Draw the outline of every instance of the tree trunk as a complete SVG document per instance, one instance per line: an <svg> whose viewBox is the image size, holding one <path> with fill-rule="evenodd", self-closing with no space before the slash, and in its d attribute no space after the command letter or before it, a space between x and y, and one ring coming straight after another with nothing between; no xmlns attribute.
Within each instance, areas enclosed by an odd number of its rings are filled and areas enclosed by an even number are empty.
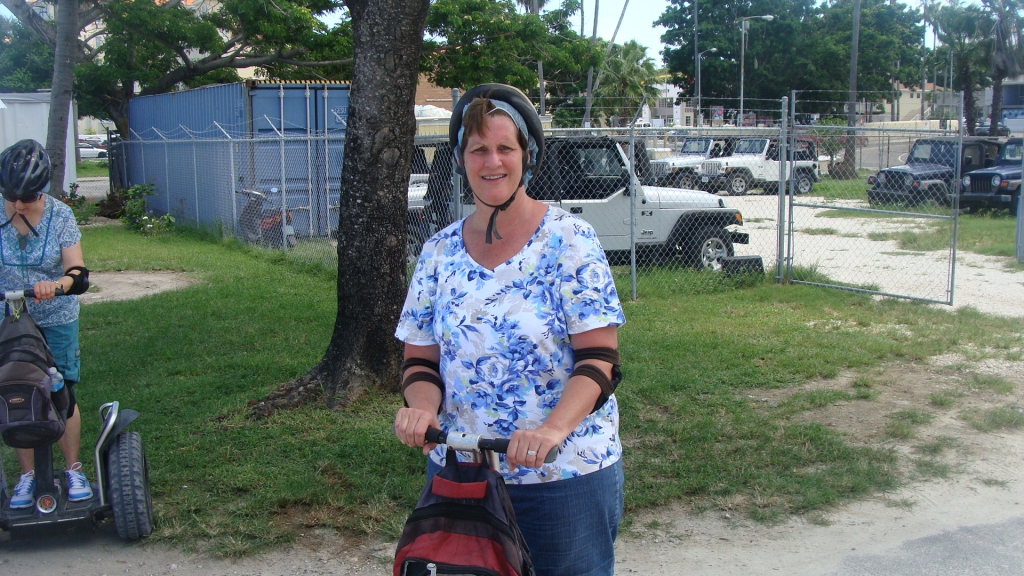
<svg viewBox="0 0 1024 576"><path fill-rule="evenodd" d="M853 20L849 80L849 89L847 119L849 128L856 128L856 101L859 45L860 11L860 0L854 0L853 7ZM851 129L847 131L844 156L843 160L830 168L830 176L836 179L857 179L856 164L856 144L857 138L856 131Z"/></svg>
<svg viewBox="0 0 1024 576"><path fill-rule="evenodd" d="M259 417L322 395L330 408L342 407L370 387L398 392L403 348L393 335L406 293L407 191L415 129L414 101L422 40L429 0L348 0L354 40L354 60L340 196L338 246L337 314L331 341L321 361L305 375L283 385L254 406L251 415Z"/></svg>
<svg viewBox="0 0 1024 576"><path fill-rule="evenodd" d="M993 74L993 84L992 109L989 128L989 136L998 136L998 127L1001 116L1002 104L1003 100L1002 87L1004 76L999 73Z"/></svg>
<svg viewBox="0 0 1024 576"><path fill-rule="evenodd" d="M64 174L67 157L66 144L74 78L74 70L78 48L78 0L59 0L56 4L56 47L54 53L54 70L52 80L46 147L50 159L52 172L50 183L50 194L58 198L64 196ZM74 161L73 154L70 161Z"/></svg>
<svg viewBox="0 0 1024 576"><path fill-rule="evenodd" d="M977 116L975 108L975 99L973 89L973 84L972 72L969 65L961 65L957 74L957 78L962 95L962 104L961 117L965 119L966 127L964 134L973 136L975 132L975 128ZM958 122L962 119L957 118Z"/></svg>

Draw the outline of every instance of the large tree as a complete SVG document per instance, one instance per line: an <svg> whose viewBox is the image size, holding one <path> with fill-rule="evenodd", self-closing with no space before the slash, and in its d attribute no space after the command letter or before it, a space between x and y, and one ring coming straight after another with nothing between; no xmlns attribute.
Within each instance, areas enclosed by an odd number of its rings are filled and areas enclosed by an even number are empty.
<svg viewBox="0 0 1024 576"><path fill-rule="evenodd" d="M346 0L351 16L354 50L348 122L341 179L342 187L339 215L338 246L337 312L332 339L322 359L308 374L283 385L254 407L254 415L265 415L277 408L289 407L323 394L329 407L341 406L369 388L398 391L401 345L393 336L406 290L406 229L407 189L415 124L413 110L423 32L430 0Z"/></svg>
<svg viewBox="0 0 1024 576"><path fill-rule="evenodd" d="M963 116L966 120L967 134L974 134L977 117L975 90L983 86L986 79L983 73L988 67L989 61L985 37L992 24L991 15L980 7L972 4L963 4L956 0L951 0L948 5L940 6L936 12L934 18L939 40L950 50L953 60L953 86L963 94Z"/></svg>
<svg viewBox="0 0 1024 576"><path fill-rule="evenodd" d="M744 85L745 98L752 100L745 108L759 108L758 99L776 100L794 91L816 91L801 98L817 102L806 102L801 109L810 112L840 111L848 85L848 67L837 64L849 61L852 29L852 0L837 0L821 3L810 0L698 0L699 51L717 50L702 62L701 98L731 106L739 96L741 48L739 18L772 14L774 20L751 19L747 45ZM873 91L883 99L892 99L894 81L910 86L920 83L921 29L919 12L905 4L886 0L863 0L862 5L863 35L859 50L858 85L860 89ZM671 0L670 5L656 22L668 28L662 38L666 45L666 64L677 86L695 91L693 0Z"/></svg>
<svg viewBox="0 0 1024 576"><path fill-rule="evenodd" d="M992 110L990 119L989 134L995 135L1001 116L1003 95L1002 85L1005 78L1019 76L1024 69L1024 46L1021 41L1021 28L1020 3L1016 0L983 0L983 4L990 10L994 20L986 38L990 45L990 68L992 76Z"/></svg>

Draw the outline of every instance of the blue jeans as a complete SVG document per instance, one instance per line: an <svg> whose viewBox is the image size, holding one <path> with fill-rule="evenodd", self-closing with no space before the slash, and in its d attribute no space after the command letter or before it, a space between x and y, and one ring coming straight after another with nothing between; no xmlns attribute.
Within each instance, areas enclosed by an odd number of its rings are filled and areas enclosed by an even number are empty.
<svg viewBox="0 0 1024 576"><path fill-rule="evenodd" d="M614 546L623 506L623 471L621 460L607 468L576 478L536 484L506 485L516 516L517 523L527 543L537 576L612 576L615 568ZM427 478L431 477L441 468L428 457Z"/></svg>

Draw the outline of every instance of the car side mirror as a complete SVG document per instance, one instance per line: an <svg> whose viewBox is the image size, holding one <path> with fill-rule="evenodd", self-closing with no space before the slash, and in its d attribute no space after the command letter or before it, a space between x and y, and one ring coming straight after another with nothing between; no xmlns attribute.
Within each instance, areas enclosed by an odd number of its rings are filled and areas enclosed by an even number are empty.
<svg viewBox="0 0 1024 576"><path fill-rule="evenodd" d="M621 171L621 177L623 184L622 184L625 188L624 195L629 196L631 192L631 180L628 166L622 166Z"/></svg>

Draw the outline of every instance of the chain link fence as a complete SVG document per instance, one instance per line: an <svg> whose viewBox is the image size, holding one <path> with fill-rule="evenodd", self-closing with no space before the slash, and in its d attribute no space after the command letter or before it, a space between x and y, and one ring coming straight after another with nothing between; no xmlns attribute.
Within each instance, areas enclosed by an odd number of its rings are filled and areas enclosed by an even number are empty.
<svg viewBox="0 0 1024 576"><path fill-rule="evenodd" d="M528 186L528 195L583 218L595 228L616 274L629 279L630 295L715 290L732 277L787 280L951 304L960 174L998 151L984 142L964 142L958 130L939 129L937 122L912 125L831 126L806 110L821 109L822 103L809 100L746 101L742 126L726 125L713 107L708 108L709 126L647 127L618 108L612 117L596 109L594 117L618 126L595 128L560 128L559 112L545 118L547 151L543 165ZM125 161L113 163L119 185L150 184L155 188L148 205L156 214L171 213L179 222L218 230L247 243L287 253L290 258L336 268L337 211L344 143L343 136L278 133L247 139L183 129L180 134L137 135L114 146ZM412 264L426 239L476 209L471 190L452 171L452 152L444 133L415 137L408 194L408 252ZM927 237L927 247L913 243Z"/></svg>
<svg viewBox="0 0 1024 576"><path fill-rule="evenodd" d="M795 150L803 146L817 151L822 176L814 191L806 194L799 187L789 203L786 230L787 277L793 281L952 305L961 178L963 173L989 165L998 155L999 141L963 138L958 121L929 121L879 122L848 127L845 116L827 118L814 113L835 103L819 99L821 94L793 94L792 117L796 120L790 134Z"/></svg>

